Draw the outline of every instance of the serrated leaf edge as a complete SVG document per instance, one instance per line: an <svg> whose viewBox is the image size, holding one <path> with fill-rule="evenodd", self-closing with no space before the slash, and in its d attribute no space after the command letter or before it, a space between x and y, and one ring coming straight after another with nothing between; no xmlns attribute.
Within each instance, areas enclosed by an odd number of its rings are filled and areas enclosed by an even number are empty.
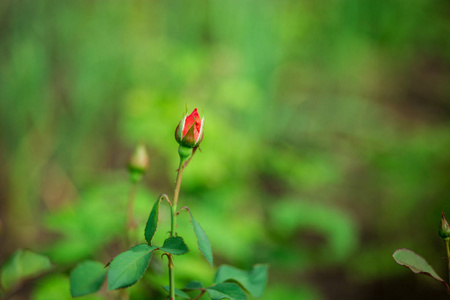
<svg viewBox="0 0 450 300"><path fill-rule="evenodd" d="M135 282L125 286L114 288L110 288L110 285L114 285L109 283L109 275L107 285L108 290L115 290L119 289L126 288L133 285L139 281L142 278L146 271L148 267L149 262L151 261L152 255L155 250L158 250L158 248L152 248L150 251L141 256L132 263L134 263L140 259L144 256L150 254L150 256L145 269L142 273L141 275ZM116 256L116 257L130 250L131 248L124 252L123 252ZM116 279L123 275L123 271L121 275L117 277L116 278L115 282L118 280ZM109 274L111 267L110 267L107 273ZM114 260L113 258L112 262Z"/></svg>
<svg viewBox="0 0 450 300"><path fill-rule="evenodd" d="M194 231L195 236L196 236L198 248L202 254L214 270L213 257L213 253L211 243L203 228L201 226L195 219L192 214L192 213L188 207L184 207L181 209L185 209L189 214L191 219L191 223ZM194 221L203 232L206 238L207 239L211 249L211 260L210 262L206 255L202 250L200 246L199 238L198 237L194 227Z"/></svg>
<svg viewBox="0 0 450 300"><path fill-rule="evenodd" d="M145 239L150 246L152 246L152 240L155 234L158 227L159 217L159 211L161 199L162 197L160 196L157 200L153 206L147 221L144 231L144 235ZM148 236L148 231L149 223L151 219L151 217L154 212L156 213L156 223L154 231L151 234L151 236Z"/></svg>
<svg viewBox="0 0 450 300"><path fill-rule="evenodd" d="M180 236L173 236L168 238L163 242L163 246L157 248L154 250L160 250L167 253L174 255L182 255L188 253L190 251L188 246L187 245L184 241L184 239ZM187 251L183 253L177 254L165 251L168 249L164 247L164 243L165 244L167 240L171 239L172 238L180 238L182 242L186 247Z"/></svg>

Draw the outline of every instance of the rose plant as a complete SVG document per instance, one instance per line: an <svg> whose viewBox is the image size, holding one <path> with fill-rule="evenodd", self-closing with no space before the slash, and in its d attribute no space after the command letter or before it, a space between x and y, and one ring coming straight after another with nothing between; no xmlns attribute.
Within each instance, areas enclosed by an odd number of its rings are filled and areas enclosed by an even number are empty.
<svg viewBox="0 0 450 300"><path fill-rule="evenodd" d="M445 287L448 295L450 296L450 285L443 279L437 273L431 265L421 256L411 250L404 248L398 249L393 253L393 257L396 263L403 266L409 268L412 272L420 274L426 275L442 283ZM443 239L445 247L447 259L447 264L449 276L450 281L450 228L449 224L446 219L444 211L442 211L441 218L440 227L438 232L440 237Z"/></svg>
<svg viewBox="0 0 450 300"><path fill-rule="evenodd" d="M169 299L181 298L188 299L200 299L206 292L211 299L246 299L245 291L258 298L263 294L267 280L267 265L256 265L249 271L242 270L226 265L219 267L216 273L213 285L205 287L199 281L193 281L180 290L175 287L175 271L174 256L186 254L189 250L183 238L176 233L177 216L182 212L187 212L191 220L193 230L197 238L198 247L208 263L213 267L213 254L211 244L204 230L196 220L188 207L184 206L177 210L183 172L194 155L203 139L204 131L204 118L200 118L196 108L190 115L186 114L179 123L175 131L175 138L179 145L178 150L180 158L172 200L165 194L161 194L152 207L145 228L144 235L146 243L136 245L114 257L107 265L94 261L85 261L77 265L73 270L70 277L71 293L73 297L83 296L98 291L101 287L106 277L108 290L114 290L121 289L122 299L128 299L128 295L125 289L139 281L146 271L153 253L160 252L162 257L166 258L168 263L169 285L162 287L167 291ZM132 212L136 187L149 165L149 160L145 148L140 144L131 158L129 166L132 185L128 202L127 217L127 229L129 233L135 227ZM169 235L162 245L156 245L153 240L158 227L159 213L161 202L167 203L170 207L171 217L171 225ZM130 234L125 240L130 243Z"/></svg>

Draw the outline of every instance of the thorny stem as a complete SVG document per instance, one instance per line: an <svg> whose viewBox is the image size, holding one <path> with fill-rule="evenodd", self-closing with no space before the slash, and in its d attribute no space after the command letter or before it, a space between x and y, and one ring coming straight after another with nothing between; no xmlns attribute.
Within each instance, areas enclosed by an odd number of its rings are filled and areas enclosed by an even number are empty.
<svg viewBox="0 0 450 300"><path fill-rule="evenodd" d="M177 215L176 211L179 193L181 184L182 174L185 166L184 166L186 159L180 158L180 163L176 179L173 200L171 208L171 230L170 234L172 237L176 235L176 219ZM173 300L175 299L175 278L174 269L173 258L171 254L168 255L169 261L169 272L170 294L170 299Z"/></svg>
<svg viewBox="0 0 450 300"><path fill-rule="evenodd" d="M177 175L174 193L171 218L171 236L175 236L176 220L176 210L178 199L181 183L182 174L184 169L183 164L184 166L185 160L181 159Z"/></svg>

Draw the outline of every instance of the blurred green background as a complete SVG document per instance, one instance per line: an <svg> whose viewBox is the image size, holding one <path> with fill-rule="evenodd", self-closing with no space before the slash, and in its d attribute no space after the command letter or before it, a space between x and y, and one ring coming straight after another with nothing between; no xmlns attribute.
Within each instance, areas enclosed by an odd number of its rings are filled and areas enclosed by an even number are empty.
<svg viewBox="0 0 450 300"><path fill-rule="evenodd" d="M187 106L190 111L197 106L205 119L205 134L201 149L184 173L180 203L189 207L212 241L216 267L224 263L246 268L258 263L270 263L270 280L264 299L445 299L444 287L430 279L413 275L410 271L395 264L391 256L394 250L405 246L421 254L446 278L445 252L437 231L442 208L450 211L450 2L445 0L220 1L7 1L0 2L0 265L18 248L28 248L46 255L63 270L24 286L13 299L70 299L67 277L71 268L81 259L92 258L105 263L122 251L126 199L130 186L126 167L128 156L139 141L147 143L152 164L137 194L136 217L143 228L152 205L160 193L172 194L178 160L174 131ZM178 286L194 278L210 285L214 272L198 252L187 215L179 217L179 234L185 237L192 252L175 260ZM162 299L161 284L166 284L166 263L155 256L143 281L132 288L132 299ZM162 242L170 226L166 207L157 237ZM88 299L115 299L116 293L104 291Z"/></svg>

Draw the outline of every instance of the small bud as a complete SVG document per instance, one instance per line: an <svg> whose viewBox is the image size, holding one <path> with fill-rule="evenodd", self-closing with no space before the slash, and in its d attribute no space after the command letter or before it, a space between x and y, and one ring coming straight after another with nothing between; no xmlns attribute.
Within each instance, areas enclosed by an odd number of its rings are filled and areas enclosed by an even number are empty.
<svg viewBox="0 0 450 300"><path fill-rule="evenodd" d="M444 211L442 211L441 218L441 225L439 231L439 235L444 239L450 238L450 226L446 219L445 220L445 215Z"/></svg>
<svg viewBox="0 0 450 300"><path fill-rule="evenodd" d="M142 178L144 174L147 170L149 166L149 158L148 153L144 144L139 144L135 149L129 160L128 168L130 173L131 179L134 182L139 182Z"/></svg>
<svg viewBox="0 0 450 300"><path fill-rule="evenodd" d="M181 121L177 127L175 133L175 137L176 141L180 144L180 146L191 148L198 147L203 138L203 133L204 117L201 120L196 108L190 115L186 115Z"/></svg>

